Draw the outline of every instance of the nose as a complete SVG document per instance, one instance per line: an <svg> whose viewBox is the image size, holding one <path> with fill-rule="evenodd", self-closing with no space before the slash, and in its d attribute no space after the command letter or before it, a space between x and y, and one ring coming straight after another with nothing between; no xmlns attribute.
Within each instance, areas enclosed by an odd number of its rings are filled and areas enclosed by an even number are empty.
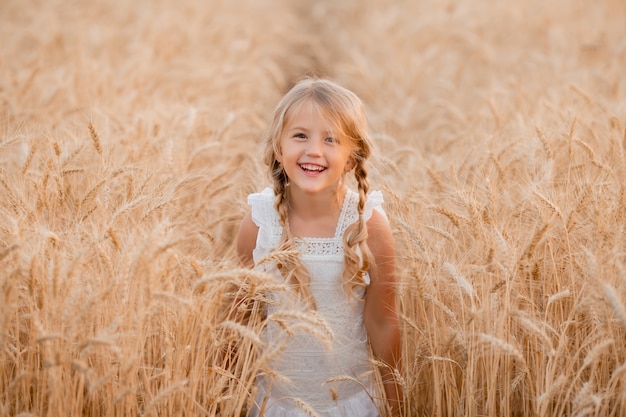
<svg viewBox="0 0 626 417"><path fill-rule="evenodd" d="M320 156L322 153L322 144L323 140L318 138L310 138L312 139L308 141L307 146L307 150L306 148L307 155L314 156Z"/></svg>

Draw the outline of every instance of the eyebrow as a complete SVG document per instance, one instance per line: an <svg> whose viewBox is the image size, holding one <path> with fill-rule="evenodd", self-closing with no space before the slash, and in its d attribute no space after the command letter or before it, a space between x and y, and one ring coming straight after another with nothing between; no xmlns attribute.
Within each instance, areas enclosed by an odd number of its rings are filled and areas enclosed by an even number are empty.
<svg viewBox="0 0 626 417"><path fill-rule="evenodd" d="M303 127L297 126L294 127L290 128L289 127L288 131L300 130L307 131L309 130Z"/></svg>
<svg viewBox="0 0 626 417"><path fill-rule="evenodd" d="M311 130L300 126L296 126L286 130L286 132L301 131L308 132ZM330 136L337 136L337 133L333 131L325 131L324 134Z"/></svg>

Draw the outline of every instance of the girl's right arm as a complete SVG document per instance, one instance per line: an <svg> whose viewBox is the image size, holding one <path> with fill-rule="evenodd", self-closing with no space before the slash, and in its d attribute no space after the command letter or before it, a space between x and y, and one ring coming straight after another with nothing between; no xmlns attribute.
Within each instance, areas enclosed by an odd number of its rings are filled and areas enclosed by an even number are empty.
<svg viewBox="0 0 626 417"><path fill-rule="evenodd" d="M237 238L237 254L242 265L246 267L254 267L253 255L253 251L255 247L259 228L252 219L251 212L248 212L243 219L240 226Z"/></svg>

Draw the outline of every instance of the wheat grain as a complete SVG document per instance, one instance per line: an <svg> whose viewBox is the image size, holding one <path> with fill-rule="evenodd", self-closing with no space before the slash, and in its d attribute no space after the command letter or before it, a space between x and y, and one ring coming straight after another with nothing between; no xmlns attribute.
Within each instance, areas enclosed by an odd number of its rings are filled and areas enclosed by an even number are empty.
<svg viewBox="0 0 626 417"><path fill-rule="evenodd" d="M240 324L236 322L228 320L218 324L218 328L221 328L235 331L241 336L251 341L255 344L261 345L262 341L260 340L259 335L247 327Z"/></svg>
<svg viewBox="0 0 626 417"><path fill-rule="evenodd" d="M455 214L444 208L440 207L436 207L435 210L436 211L444 215L453 223L455 227L460 228L461 226L461 220L460 222L461 217Z"/></svg>
<svg viewBox="0 0 626 417"><path fill-rule="evenodd" d="M61 166L64 168L72 162L81 154L84 149L84 145L81 145L76 149L66 158L61 162Z"/></svg>
<svg viewBox="0 0 626 417"><path fill-rule="evenodd" d="M441 192L442 191L446 188L444 183L440 176L431 168L429 167L427 170L427 172L430 177L433 181L435 185L437 190Z"/></svg>
<svg viewBox="0 0 626 417"><path fill-rule="evenodd" d="M192 287L193 291L199 291L207 286L212 284L215 285L222 283L227 283L232 282L233 279L237 279L241 277L245 277L256 282L260 285L276 285L275 278L271 275L265 272L241 268L242 269L236 268L237 269L223 270L217 270L204 276L196 281ZM280 288L284 288L283 286L279 286Z"/></svg>
<svg viewBox="0 0 626 417"><path fill-rule="evenodd" d="M444 268L456 282L459 286L470 298L475 295L475 291L471 283L462 275L457 272L453 265L445 261L443 265Z"/></svg>
<svg viewBox="0 0 626 417"><path fill-rule="evenodd" d="M525 313L519 312L511 313L523 327L540 340L547 346L548 350L548 356L551 357L557 354L552 340L548 335L545 330L539 327L534 321L527 317Z"/></svg>
<svg viewBox="0 0 626 417"><path fill-rule="evenodd" d="M456 240L455 239L451 234L444 230L440 228L433 226L426 226L427 230L431 230L453 243L456 244Z"/></svg>
<svg viewBox="0 0 626 417"><path fill-rule="evenodd" d="M86 212L81 218L81 223L85 221L98 207L96 206L94 206Z"/></svg>
<svg viewBox="0 0 626 417"><path fill-rule="evenodd" d="M22 140L25 138L21 135L15 135L9 137L1 142L0 143L0 151L4 148L9 146L9 145Z"/></svg>
<svg viewBox="0 0 626 417"><path fill-rule="evenodd" d="M321 317L317 311L309 311L305 312L293 310L281 310L268 317L269 320L289 320L309 324L323 331L326 336L331 339L334 337L331 329L326 321Z"/></svg>
<svg viewBox="0 0 626 417"><path fill-rule="evenodd" d="M547 384L547 391L544 392L537 397L538 408L540 411L540 415L542 415L546 412L541 412L549 407L551 400L560 393L568 381L568 377L562 374L555 378L557 379Z"/></svg>
<svg viewBox="0 0 626 417"><path fill-rule="evenodd" d="M410 328L414 330L419 332L421 330L420 328L415 322L412 318L400 312L399 315L399 319L403 322L408 324Z"/></svg>
<svg viewBox="0 0 626 417"><path fill-rule="evenodd" d="M533 253L541 240L543 239L543 237L549 226L549 224L545 224L542 228L535 232L535 234L534 234L531 242L525 251L523 258L531 258L533 255Z"/></svg>
<svg viewBox="0 0 626 417"><path fill-rule="evenodd" d="M521 364L526 365L526 361L520 350L513 345L503 340L485 333L480 333L476 335L480 341L484 343L487 343L492 346L497 348L511 357L517 359Z"/></svg>
<svg viewBox="0 0 626 417"><path fill-rule="evenodd" d="M11 253L19 248L19 245L15 243L12 243L1 251L0 254L0 262Z"/></svg>
<svg viewBox="0 0 626 417"><path fill-rule="evenodd" d="M35 142L31 147L29 152L27 156L21 171L22 175L23 175L27 172L37 150L38 150L38 146Z"/></svg>
<svg viewBox="0 0 626 417"><path fill-rule="evenodd" d="M611 377L609 383L611 385L619 384L621 379L622 381L625 374L626 376L626 364L624 364L612 370L611 375Z"/></svg>
<svg viewBox="0 0 626 417"><path fill-rule="evenodd" d="M173 393L182 389L189 384L189 380L182 380L158 392L156 396L154 396L143 412L145 415L149 415L150 411L160 402L165 398Z"/></svg>
<svg viewBox="0 0 626 417"><path fill-rule="evenodd" d="M443 303L441 301L429 294L426 294L424 298L426 299L424 300L430 301L435 305L439 307L444 313L458 325L458 321L455 313Z"/></svg>
<svg viewBox="0 0 626 417"><path fill-rule="evenodd" d="M488 291L491 293L495 293L499 291L502 288L506 286L507 282L506 280L502 280L498 282Z"/></svg>
<svg viewBox="0 0 626 417"><path fill-rule="evenodd" d="M310 405L298 398L293 398L294 403L309 416L312 417L321 417L321 415L316 412Z"/></svg>
<svg viewBox="0 0 626 417"><path fill-rule="evenodd" d="M585 382L573 400L574 410L579 410L586 405L593 389L593 385L589 382Z"/></svg>
<svg viewBox="0 0 626 417"><path fill-rule="evenodd" d="M118 251L121 251L121 246L119 238L116 233L112 227L109 227L107 230L106 235L111 238L111 240Z"/></svg>
<svg viewBox="0 0 626 417"><path fill-rule="evenodd" d="M103 186L106 182L105 178L94 185L86 194L81 201L80 206L84 207L92 203L96 196L98 192Z"/></svg>
<svg viewBox="0 0 626 417"><path fill-rule="evenodd" d="M98 134L92 122L89 122L88 127L92 141L96 150L101 157L102 155L102 149L100 139Z"/></svg>
<svg viewBox="0 0 626 417"><path fill-rule="evenodd" d="M75 168L73 169L68 169L64 170L61 172L61 176L64 177L73 174L77 174L85 172L85 169L81 168Z"/></svg>
<svg viewBox="0 0 626 417"><path fill-rule="evenodd" d="M550 305L563 298L568 298L571 294L571 292L569 288L565 288L565 289L559 292L548 297L548 299L546 305L546 311L550 306Z"/></svg>
<svg viewBox="0 0 626 417"><path fill-rule="evenodd" d="M603 283L603 287L605 295L617 317L622 327L626 330L626 309L618 297L615 289L608 283Z"/></svg>
<svg viewBox="0 0 626 417"><path fill-rule="evenodd" d="M602 355L605 349L615 344L615 342L611 337L597 344L591 349L585 357L581 370L590 366L594 364L597 359Z"/></svg>
<svg viewBox="0 0 626 417"><path fill-rule="evenodd" d="M563 216L560 210L557 206L544 196L535 190L533 193L536 196L548 207L555 213L556 213L559 218L563 219Z"/></svg>
<svg viewBox="0 0 626 417"><path fill-rule="evenodd" d="M62 334L58 333L53 333L51 334L46 334L37 338L35 341L37 344L46 342L51 340L62 339L64 338ZM40 332L44 330L39 328Z"/></svg>
<svg viewBox="0 0 626 417"><path fill-rule="evenodd" d="M52 146L55 154L57 157L60 157L61 153L61 149L58 143L58 142L53 140L52 142Z"/></svg>
<svg viewBox="0 0 626 417"><path fill-rule="evenodd" d="M541 143L547 158L550 159L554 158L553 157L553 153L550 148L549 144L545 137L545 136L541 130L537 127L535 127L535 131Z"/></svg>
<svg viewBox="0 0 626 417"><path fill-rule="evenodd" d="M460 367L459 363L456 361L450 358L436 355L433 355L429 356L425 356L424 359L425 359L432 362L447 362L451 363Z"/></svg>
<svg viewBox="0 0 626 417"><path fill-rule="evenodd" d="M570 212L568 219L566 228L568 231L571 230L571 222L573 222L573 214L580 212L581 208L587 207L589 199L592 195L592 187L588 185L583 192L582 196L576 206L575 209Z"/></svg>
<svg viewBox="0 0 626 417"><path fill-rule="evenodd" d="M578 138L577 137L574 141L574 142L579 145L585 150L589 157L589 159L593 162L591 163L596 163L597 159L594 150L585 142Z"/></svg>

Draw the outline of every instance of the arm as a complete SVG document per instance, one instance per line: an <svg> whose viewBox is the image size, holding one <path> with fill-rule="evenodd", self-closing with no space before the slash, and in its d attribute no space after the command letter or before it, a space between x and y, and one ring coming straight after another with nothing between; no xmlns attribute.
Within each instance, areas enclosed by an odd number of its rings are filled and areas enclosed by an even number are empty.
<svg viewBox="0 0 626 417"><path fill-rule="evenodd" d="M247 268L251 268L254 266L253 255L253 251L255 247L259 228L252 220L251 212L248 212L244 217L241 222L237 238L237 246L236 246L238 258L241 265ZM246 296L237 292L230 308L229 319L239 321L237 313L242 306L247 305ZM248 313L244 313L243 317L244 321L248 319Z"/></svg>
<svg viewBox="0 0 626 417"><path fill-rule="evenodd" d="M402 399L402 390L394 374L394 370L399 370L401 363L401 350L400 335L396 305L397 284L395 274L395 251L392 233L388 223L381 213L374 210L372 217L367 223L368 231L368 244L371 255L369 272L371 281L366 291L364 311L364 321L373 352L376 358L389 366L379 367L388 403L394 416L400 416Z"/></svg>
<svg viewBox="0 0 626 417"><path fill-rule="evenodd" d="M250 267L254 266L253 257L253 251L255 247L259 228L253 221L251 212L248 212L243 219L240 226L237 238L237 253L240 261L243 266Z"/></svg>

